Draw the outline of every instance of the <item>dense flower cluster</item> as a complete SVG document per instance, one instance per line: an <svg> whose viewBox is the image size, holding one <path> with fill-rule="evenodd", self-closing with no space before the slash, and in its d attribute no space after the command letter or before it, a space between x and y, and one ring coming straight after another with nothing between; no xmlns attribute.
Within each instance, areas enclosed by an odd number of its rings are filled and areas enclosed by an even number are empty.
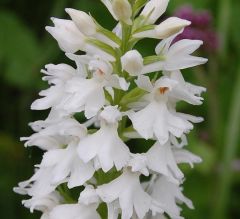
<svg viewBox="0 0 240 219"><path fill-rule="evenodd" d="M201 162L200 158L184 149L187 144L186 134L193 129L193 123L201 122L202 118L196 117L176 111L176 103L181 100L194 105L202 104L201 94L205 89L185 81L180 70L206 63L206 59L191 54L202 45L202 41L185 39L173 43L174 40L190 22L176 17L171 17L159 24L154 24L167 8L168 0L137 0L133 1L123 0L101 0L118 23L114 30L110 31L102 27L89 15L84 12L73 9L66 9L72 20L52 19L54 27L46 27L47 31L54 37L68 58L75 62L76 68L63 64L48 64L43 71L44 79L51 87L40 92L41 98L32 103L31 109L36 110L51 109L48 118L43 121L37 121L30 124L35 133L29 137L22 138L26 147L37 146L45 151L41 163L37 165L34 175L28 180L20 183L15 192L32 197L23 201L23 205L32 211L37 210L42 212L42 219L98 219L103 218L116 219L121 215L121 219L164 219L166 214L173 219L182 218L180 214L181 208L177 205L184 202L189 208L193 208L192 202L183 195L181 185L184 180L184 173L178 168L178 163L187 163L191 165ZM136 43L145 38L154 38L162 41L156 46L155 55L144 57L134 48ZM153 143L145 153L133 153L128 140L140 138ZM77 201L71 196L73 189L76 197L76 191L80 194ZM86 121L81 123L79 116L85 117ZM84 51L84 55L74 54L78 51Z"/></svg>

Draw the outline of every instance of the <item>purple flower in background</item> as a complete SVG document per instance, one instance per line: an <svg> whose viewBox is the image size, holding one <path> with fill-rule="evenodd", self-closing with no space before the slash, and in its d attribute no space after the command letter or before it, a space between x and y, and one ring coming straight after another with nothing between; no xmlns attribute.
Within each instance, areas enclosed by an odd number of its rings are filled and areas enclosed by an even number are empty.
<svg viewBox="0 0 240 219"><path fill-rule="evenodd" d="M182 7L181 7L176 10L175 15L176 16L180 18L188 20L192 22L191 26L185 28L184 32L177 37L175 41L177 41L183 39L193 39L202 40L204 43L203 49L208 52L214 52L218 49L219 45L219 41L218 36L213 27L212 22L212 16L210 11L205 11L207 10L196 12L190 5L186 5Z"/></svg>

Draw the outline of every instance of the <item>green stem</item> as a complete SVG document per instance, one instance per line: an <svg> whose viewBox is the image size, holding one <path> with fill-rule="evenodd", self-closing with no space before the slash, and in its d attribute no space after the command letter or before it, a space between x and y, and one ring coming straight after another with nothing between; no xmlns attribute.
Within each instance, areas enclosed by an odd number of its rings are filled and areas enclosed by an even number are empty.
<svg viewBox="0 0 240 219"><path fill-rule="evenodd" d="M215 65L214 64L216 61L216 59L210 59L208 66L209 66L208 70L207 71L211 74L207 76L205 73L206 70L202 67L200 66L196 68L193 70L197 79L202 85L207 87L208 95L208 102L207 100L208 106L208 112L209 128L209 132L211 137L211 141L216 147L219 143L219 134L220 128L219 128L221 123L220 120L221 116L220 115L220 105L218 95L218 82L216 81L217 77L217 70Z"/></svg>
<svg viewBox="0 0 240 219"><path fill-rule="evenodd" d="M221 145L222 139L220 138L222 129L222 120L219 94L219 66L217 65L217 61L215 57L214 56L210 56L209 58L208 71L209 72L208 85L207 87L209 92L208 91L209 99L209 110L211 111L209 115L210 115L212 123L211 124L211 134L212 141L216 147L219 145Z"/></svg>
<svg viewBox="0 0 240 219"><path fill-rule="evenodd" d="M66 184L61 184L63 185L60 185L57 189L61 196L64 198L65 202L66 203L70 204L71 203L76 203L76 201L71 197L71 193L70 195L69 192L68 188Z"/></svg>
<svg viewBox="0 0 240 219"><path fill-rule="evenodd" d="M122 72L121 61L121 56L125 54L129 49L129 43L131 35L132 27L122 22L121 24L122 28L122 37L121 50L116 55L120 56L118 57L116 57L116 70L120 77L121 76L122 76L126 78L125 72L123 70ZM121 90L115 89L115 93L114 102L115 105L119 105L120 102L122 97L124 96L124 92Z"/></svg>
<svg viewBox="0 0 240 219"><path fill-rule="evenodd" d="M232 105L230 109L228 123L226 127L226 137L224 142L223 161L220 174L219 185L219 189L217 202L213 217L215 219L223 219L227 218L227 206L229 203L229 196L231 188L232 178L233 175L231 167L231 163L235 156L236 155L239 136L240 126L240 70L240 65L238 71L238 76L233 95Z"/></svg>
<svg viewBox="0 0 240 219"><path fill-rule="evenodd" d="M218 30L220 37L221 43L220 52L220 56L224 56L226 54L228 38L229 34L230 21L231 13L231 4L232 6L231 0L220 0L219 6L218 23Z"/></svg>
<svg viewBox="0 0 240 219"><path fill-rule="evenodd" d="M130 26L126 24L122 23L122 40L121 51L123 56L128 50L129 48L129 41L131 36L132 26Z"/></svg>

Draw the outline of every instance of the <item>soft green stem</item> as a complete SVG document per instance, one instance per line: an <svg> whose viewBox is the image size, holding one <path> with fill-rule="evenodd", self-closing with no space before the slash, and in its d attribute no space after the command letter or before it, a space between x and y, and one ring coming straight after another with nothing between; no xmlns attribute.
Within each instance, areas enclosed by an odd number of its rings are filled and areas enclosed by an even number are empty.
<svg viewBox="0 0 240 219"><path fill-rule="evenodd" d="M116 57L116 69L119 75L124 77L127 75L124 75L124 71L122 71L121 62L120 58L129 50L129 43L131 35L132 28L133 27L123 23L121 23L122 29L122 40L120 52L115 55L119 56L120 57ZM115 105L119 105L120 102L122 97L124 96L124 92L118 89L116 89L115 92L114 103Z"/></svg>
<svg viewBox="0 0 240 219"><path fill-rule="evenodd" d="M209 65L208 72L209 70L208 84L207 89L208 87L209 103L209 108L210 114L209 114L211 118L208 118L212 120L211 127L212 141L216 147L219 145L221 145L222 139L220 138L222 129L222 122L221 111L219 93L219 66L217 65L217 61L215 57L213 55L209 57Z"/></svg>
<svg viewBox="0 0 240 219"><path fill-rule="evenodd" d="M231 162L234 158L236 154L238 144L240 127L240 65L238 71L238 76L235 87L233 95L232 105L230 109L229 116L228 125L227 123L225 134L226 132L226 137L224 143L223 160L220 174L218 196L216 206L213 217L215 219L224 219L228 218L227 215L227 207L229 203L229 196L231 188L232 178L233 173L231 167Z"/></svg>
<svg viewBox="0 0 240 219"><path fill-rule="evenodd" d="M122 24L122 40L121 51L123 56L128 50L129 48L129 41L131 36L132 26L127 25L123 23Z"/></svg>
<svg viewBox="0 0 240 219"><path fill-rule="evenodd" d="M197 79L198 80L200 84L207 87L208 95L208 109L209 131L211 138L211 142L216 146L218 145L219 141L219 133L221 121L220 112L220 107L218 95L218 90L217 73L218 73L215 65L216 59L212 58L214 59L209 59L208 69L206 70L202 67L200 66L196 68L193 70ZM206 76L206 71L211 74L207 75Z"/></svg>
<svg viewBox="0 0 240 219"><path fill-rule="evenodd" d="M71 196L71 194L69 194L69 190L66 185L67 184L62 184L64 185L60 185L57 189L60 194L64 199L65 203L76 203L76 202Z"/></svg>
<svg viewBox="0 0 240 219"><path fill-rule="evenodd" d="M228 38L229 34L230 21L231 13L231 4L232 6L231 0L220 0L219 4L218 25L218 30L220 37L221 42L220 49L220 55L223 56L226 54Z"/></svg>

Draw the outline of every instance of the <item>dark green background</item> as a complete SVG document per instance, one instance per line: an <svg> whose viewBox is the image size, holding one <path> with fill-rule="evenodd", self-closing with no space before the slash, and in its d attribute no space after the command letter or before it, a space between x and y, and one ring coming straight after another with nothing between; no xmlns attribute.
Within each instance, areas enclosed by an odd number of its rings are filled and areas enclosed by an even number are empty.
<svg viewBox="0 0 240 219"><path fill-rule="evenodd" d="M240 70L240 0L219 0L171 0L168 10L166 15L171 15L176 8L184 4L191 3L196 10L207 9L213 14L214 22L213 26L219 34L221 41L221 45L218 51L212 54L201 52L202 56L209 58L209 62L206 66L190 70L184 71L184 75L189 81L208 87L208 92L204 95L206 100L203 106L197 107L182 104L178 106L181 111L202 116L206 119L204 123L196 125L196 129L190 134L188 148L201 156L204 161L193 170L187 167L183 166L187 179L185 183L185 194L193 200L196 210L192 211L184 208L183 215L190 219L235 219L240 218L240 169L239 147ZM19 137L31 135L31 131L27 124L32 121L45 118L48 112L36 112L30 111L30 104L37 96L38 92L46 86L41 80L40 70L45 64L52 63L69 62L50 35L46 33L44 27L51 24L49 18L52 16L65 18L64 8L72 7L90 12L104 26L110 28L114 27L115 22L101 4L99 0L57 0L53 1L45 0L40 1L26 0L0 0L0 7L0 138L0 219L22 219L39 218L39 213L31 214L20 205L22 197L12 192L12 188L19 182L30 177L33 172L33 165L39 162L41 158L41 151L35 148L25 149L19 141ZM138 46L143 54L152 53L155 42L145 41Z"/></svg>

